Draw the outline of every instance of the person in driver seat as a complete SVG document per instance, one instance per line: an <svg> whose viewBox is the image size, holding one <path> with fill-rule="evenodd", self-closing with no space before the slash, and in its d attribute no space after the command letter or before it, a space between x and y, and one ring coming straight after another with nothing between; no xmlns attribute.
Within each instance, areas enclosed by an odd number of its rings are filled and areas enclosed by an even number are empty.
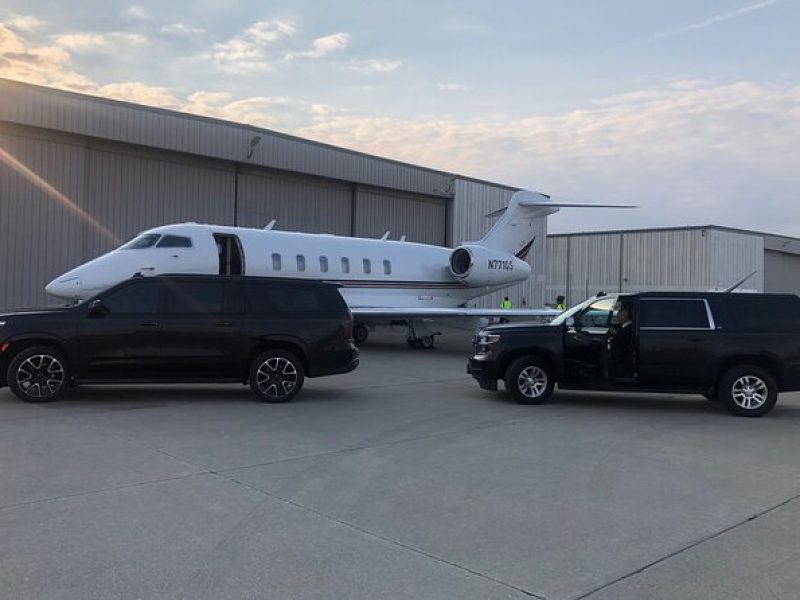
<svg viewBox="0 0 800 600"><path fill-rule="evenodd" d="M618 324L609 331L609 377L612 381L617 378L624 377L633 377L634 373L633 348L633 322L629 308L623 305L618 312Z"/></svg>

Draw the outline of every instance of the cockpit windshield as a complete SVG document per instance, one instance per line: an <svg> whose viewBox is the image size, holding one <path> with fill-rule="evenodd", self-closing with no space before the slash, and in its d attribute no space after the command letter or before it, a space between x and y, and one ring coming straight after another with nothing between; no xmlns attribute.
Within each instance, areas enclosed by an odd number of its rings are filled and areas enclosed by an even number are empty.
<svg viewBox="0 0 800 600"><path fill-rule="evenodd" d="M161 237L159 234L142 234L125 244L118 249L123 250L153 248Z"/></svg>

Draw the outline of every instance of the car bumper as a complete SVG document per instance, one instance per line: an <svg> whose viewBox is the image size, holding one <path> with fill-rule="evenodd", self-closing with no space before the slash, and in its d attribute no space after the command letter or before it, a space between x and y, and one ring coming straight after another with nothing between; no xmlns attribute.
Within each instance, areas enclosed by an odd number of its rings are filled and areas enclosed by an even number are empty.
<svg viewBox="0 0 800 600"><path fill-rule="evenodd" d="M467 373L471 375L478 383L482 389L493 391L497 391L497 375L496 362L487 360L484 356L474 356L467 362Z"/></svg>
<svg viewBox="0 0 800 600"><path fill-rule="evenodd" d="M343 360L337 362L337 364L330 366L321 370L316 371L312 374L309 374L309 377L317 377L347 373L353 371L359 366L360 358L359 351L355 346L351 344L351 347L343 357Z"/></svg>

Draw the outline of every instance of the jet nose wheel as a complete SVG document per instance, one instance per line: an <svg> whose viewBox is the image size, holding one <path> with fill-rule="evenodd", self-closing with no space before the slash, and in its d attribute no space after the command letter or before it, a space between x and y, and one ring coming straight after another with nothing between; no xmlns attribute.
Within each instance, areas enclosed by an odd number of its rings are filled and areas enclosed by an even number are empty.
<svg viewBox="0 0 800 600"><path fill-rule="evenodd" d="M369 330L365 325L361 324L355 324L353 330L353 335L354 341L358 344L362 344L366 342L368 338L369 334Z"/></svg>

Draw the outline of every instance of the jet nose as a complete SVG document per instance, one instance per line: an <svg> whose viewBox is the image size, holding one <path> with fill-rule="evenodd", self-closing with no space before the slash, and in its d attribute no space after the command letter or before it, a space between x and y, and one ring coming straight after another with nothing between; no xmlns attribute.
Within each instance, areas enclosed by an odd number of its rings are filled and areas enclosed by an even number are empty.
<svg viewBox="0 0 800 600"><path fill-rule="evenodd" d="M60 276L45 286L45 291L53 296L70 299L80 297L83 285L82 279L78 276Z"/></svg>

